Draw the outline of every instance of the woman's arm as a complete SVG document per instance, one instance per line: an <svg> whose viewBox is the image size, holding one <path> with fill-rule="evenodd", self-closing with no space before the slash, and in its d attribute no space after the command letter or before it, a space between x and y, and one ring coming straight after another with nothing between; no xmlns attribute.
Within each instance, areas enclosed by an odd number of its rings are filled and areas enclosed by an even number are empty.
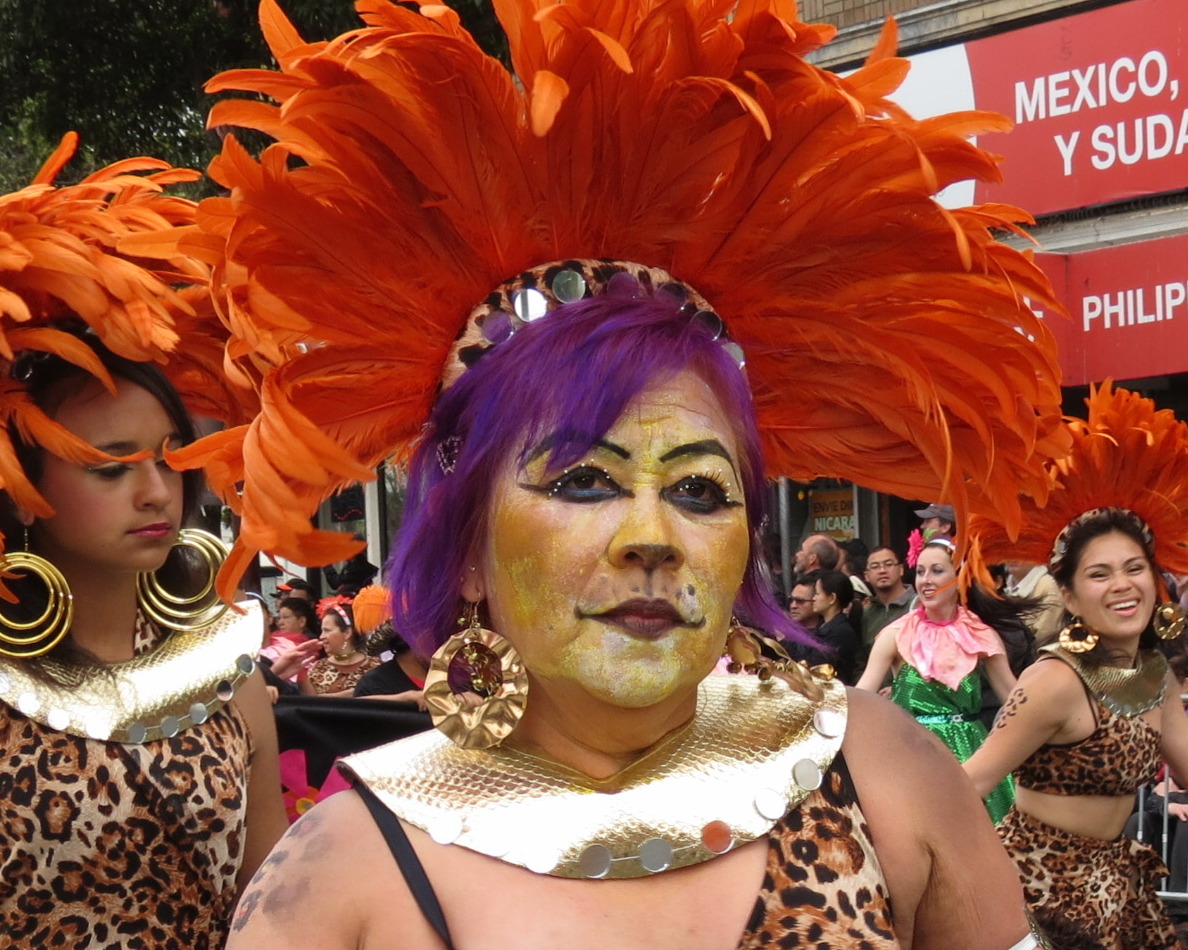
<svg viewBox="0 0 1188 950"><path fill-rule="evenodd" d="M1084 693L1076 673L1064 663L1057 661L1035 663L1026 669L1005 701L987 738L971 758L964 763L964 768L980 796L985 796L1041 746L1050 741L1067 728L1070 717L1076 714L1088 715Z"/></svg>
<svg viewBox="0 0 1188 950"><path fill-rule="evenodd" d="M361 799L352 791L344 791L317 804L298 820L281 839L248 886L234 913L226 950L290 950L307 947L322 950L354 950L420 948L439 950L442 946L408 890L394 873L395 861ZM391 940L391 921L397 921L399 940Z"/></svg>
<svg viewBox="0 0 1188 950"><path fill-rule="evenodd" d="M889 627L885 627L878 635L873 644L868 662L856 685L857 689L873 692L877 692L882 686L895 661L898 657L898 651L893 633L888 633Z"/></svg>
<svg viewBox="0 0 1188 950"><path fill-rule="evenodd" d="M901 943L916 950L1008 950L1028 935L1022 889L1016 868L1002 848L984 807L952 754L930 733L911 720L902 710L871 694L852 689L849 722L843 749L892 899L896 932ZM888 759L888 749L894 749L894 763Z"/></svg>
<svg viewBox="0 0 1188 950"><path fill-rule="evenodd" d="M278 747L273 709L261 674L258 670L242 685L233 700L244 717L251 734L254 750L250 768L247 793L246 838L243 863L236 878L240 892L284 832L288 824L282 801L279 772Z"/></svg>
<svg viewBox="0 0 1188 950"><path fill-rule="evenodd" d="M423 691L419 690L410 690L391 694L366 694L357 698L401 702L415 703L420 711L424 711L428 708L425 704Z"/></svg>
<svg viewBox="0 0 1188 950"><path fill-rule="evenodd" d="M986 657L983 665L990 684L1000 702L1004 703L1014 690L1016 686L1017 680L1010 667L1007 657L1004 653Z"/></svg>
<svg viewBox="0 0 1188 950"><path fill-rule="evenodd" d="M1180 698L1181 687L1170 671L1167 675L1166 694L1162 705L1161 724L1161 743L1163 755L1177 784L1182 788L1188 783L1188 719Z"/></svg>

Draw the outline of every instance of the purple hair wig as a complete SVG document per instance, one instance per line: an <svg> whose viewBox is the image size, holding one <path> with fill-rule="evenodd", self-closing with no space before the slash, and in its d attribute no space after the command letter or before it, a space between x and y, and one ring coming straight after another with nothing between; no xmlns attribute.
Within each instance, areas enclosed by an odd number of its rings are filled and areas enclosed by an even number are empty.
<svg viewBox="0 0 1188 950"><path fill-rule="evenodd" d="M752 398L744 375L729 352L692 315L681 298L663 289L648 297L632 278L615 278L604 293L564 305L492 349L439 396L411 462L404 518L387 569L395 627L417 652L428 656L456 630L461 607L459 590L470 556L484 542L494 477L510 457L522 463L533 448L550 438L550 467L562 468L580 460L643 390L689 369L709 385L736 426L740 472L752 540L749 560L733 611L740 621L788 639L812 643L776 603L758 538L767 505L762 459Z"/></svg>

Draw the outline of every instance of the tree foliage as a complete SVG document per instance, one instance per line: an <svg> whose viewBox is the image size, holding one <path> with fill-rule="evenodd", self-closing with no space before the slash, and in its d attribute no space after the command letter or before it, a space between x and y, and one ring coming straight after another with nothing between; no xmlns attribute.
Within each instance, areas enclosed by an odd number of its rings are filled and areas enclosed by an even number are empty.
<svg viewBox="0 0 1188 950"><path fill-rule="evenodd" d="M205 117L214 99L203 92L204 81L227 68L272 65L256 21L257 0L0 0L0 194L24 186L67 130L79 131L83 147L61 178L74 181L94 169L132 155L153 155L185 167L204 168L218 148L217 136L205 130ZM349 0L281 0L282 7L306 40L328 39L360 24ZM502 56L506 45L488 0L448 0L487 50Z"/></svg>

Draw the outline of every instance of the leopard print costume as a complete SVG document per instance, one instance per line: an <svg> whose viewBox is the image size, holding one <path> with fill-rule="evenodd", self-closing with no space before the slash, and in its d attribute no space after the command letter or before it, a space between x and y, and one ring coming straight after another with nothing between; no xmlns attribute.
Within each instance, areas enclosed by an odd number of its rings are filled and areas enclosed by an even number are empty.
<svg viewBox="0 0 1188 950"><path fill-rule="evenodd" d="M1157 894L1160 879L1168 873L1157 853L1148 845L1124 837L1108 840L1085 837L1050 826L1016 810L1010 811L998 829L1005 846L1020 870L1028 905L1055 950L1176 950L1181 946Z"/></svg>
<svg viewBox="0 0 1188 950"><path fill-rule="evenodd" d="M1013 809L997 829L1007 850L1019 868L1028 905L1056 950L1176 950L1180 945L1157 892L1167 870L1157 853L1148 845L1123 837L1107 840L1082 836L1046 824ZM1018 786L1053 795L1133 796L1142 785L1152 780L1162 761L1160 733L1139 716L1121 716L1096 699L1085 685L1098 727L1086 739L1065 745L1043 745L1015 771Z"/></svg>
<svg viewBox="0 0 1188 950"><path fill-rule="evenodd" d="M227 705L205 722L171 738L135 745L81 738L55 731L0 703L0 928L0 947L107 948L114 950L217 950L224 942L245 841L245 806L252 742L245 721L233 705Z"/></svg>
<svg viewBox="0 0 1188 950"><path fill-rule="evenodd" d="M897 950L901 946L894 933L889 897L849 772L839 754L820 788L797 808L791 809L769 834L769 855L763 886L739 946L739 950L763 947L860 948L864 950Z"/></svg>
<svg viewBox="0 0 1188 950"><path fill-rule="evenodd" d="M308 673L308 682L317 695L354 689L363 674L379 666L382 661L378 657L366 656L361 661L349 667L338 666L328 658L323 657L314 663Z"/></svg>

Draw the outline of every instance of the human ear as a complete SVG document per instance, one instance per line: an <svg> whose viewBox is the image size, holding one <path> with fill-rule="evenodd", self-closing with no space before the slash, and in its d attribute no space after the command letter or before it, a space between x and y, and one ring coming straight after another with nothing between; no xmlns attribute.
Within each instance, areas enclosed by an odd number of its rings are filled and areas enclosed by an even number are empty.
<svg viewBox="0 0 1188 950"><path fill-rule="evenodd" d="M478 603L486 599L486 586L485 573L476 552L472 551L467 558L460 585L460 594L463 599L471 603Z"/></svg>
<svg viewBox="0 0 1188 950"><path fill-rule="evenodd" d="M1061 594L1065 609L1071 616L1079 616L1080 612L1078 599L1070 588L1061 587Z"/></svg>

